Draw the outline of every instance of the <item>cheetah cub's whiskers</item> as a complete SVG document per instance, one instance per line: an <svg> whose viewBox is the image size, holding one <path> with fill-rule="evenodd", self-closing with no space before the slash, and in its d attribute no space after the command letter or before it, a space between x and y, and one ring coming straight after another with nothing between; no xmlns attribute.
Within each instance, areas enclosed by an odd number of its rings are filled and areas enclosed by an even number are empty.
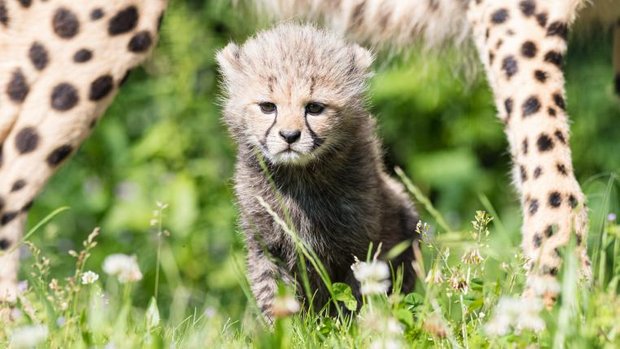
<svg viewBox="0 0 620 349"><path fill-rule="evenodd" d="M375 246L382 242L384 252L404 241L415 242L414 229L419 218L400 184L388 176L383 169L379 142L375 134L375 122L366 109L365 91L372 58L371 53L358 45L348 43L334 34L308 26L285 24L260 33L240 46L231 43L217 55L223 79L225 95L224 119L238 146L235 180L235 188L241 214L241 225L246 235L249 277L254 295L265 316L271 319L274 296L280 281L295 286L301 282L296 245L259 202L260 197L281 217L290 218L291 227L305 243L313 249L325 267L332 282L345 282L351 286L356 297L360 298L360 291L351 269L355 256L364 257L371 242ZM312 303L318 311L329 302L329 293L315 269L307 264L306 269L313 294ZM408 250L390 262L404 270L403 292L412 290L414 279L412 250Z"/></svg>

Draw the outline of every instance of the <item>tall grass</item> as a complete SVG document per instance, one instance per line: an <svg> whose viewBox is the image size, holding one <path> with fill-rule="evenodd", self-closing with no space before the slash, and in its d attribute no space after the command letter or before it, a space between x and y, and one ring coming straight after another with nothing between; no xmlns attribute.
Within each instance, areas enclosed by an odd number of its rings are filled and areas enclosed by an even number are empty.
<svg viewBox="0 0 620 349"><path fill-rule="evenodd" d="M599 241L591 245L596 272L591 286L579 280L573 242L563 250L564 262L561 273L562 296L550 311L535 303L518 299L524 284L523 260L517 246L499 246L495 244L498 217L492 217L485 211L476 212L470 225L446 239L442 226L420 223L416 232L421 235L421 249L414 251L418 259L413 266L419 278L415 293L365 295L357 313L341 312L331 317L320 311L306 310L276 318L272 325L263 322L252 301L242 262L236 262L239 285L244 289L249 304L243 317L232 319L226 316L226 309L210 306L188 307L183 295L171 290L165 290L176 295L171 304L157 303L160 285L143 285L139 281L122 283L117 276L104 274L98 266L90 263L89 257L98 247L99 230L95 230L85 241L80 251L70 251L74 259L74 273L59 276L50 265L50 257L30 242L24 242L30 252L24 264L27 279L17 303L11 306L2 304L3 324L0 328L0 347L105 348L203 348L207 347L304 348L330 347L343 348L367 348L432 347L465 348L494 347L612 348L620 346L620 301L618 285L620 274L620 223L609 210L615 178L594 201L593 217L602 217L602 221L593 220L590 241ZM159 237L143 249L156 249L157 261L166 275L174 275L175 264L166 255L164 206L158 203L154 233ZM264 207L298 244L300 253L317 271L325 270L316 256L284 219L280 217L262 200ZM332 283L325 272L324 281L329 287L334 307L356 308L348 285ZM138 288L151 288L153 298L147 307L137 305L134 291ZM83 279L90 270L100 275L98 280ZM406 185L421 202L420 194L410 182ZM434 209L430 216L437 221L444 218ZM278 298L290 297L291 293L283 289ZM488 211L493 212L489 202L482 200ZM173 284L183 290L181 281ZM392 280L397 290L399 280ZM370 254L366 262L373 262Z"/></svg>

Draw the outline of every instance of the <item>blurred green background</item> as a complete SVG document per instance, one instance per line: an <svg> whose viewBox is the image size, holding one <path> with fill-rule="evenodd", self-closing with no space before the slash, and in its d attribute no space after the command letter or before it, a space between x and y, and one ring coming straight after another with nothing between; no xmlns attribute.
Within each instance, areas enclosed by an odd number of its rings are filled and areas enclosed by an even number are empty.
<svg viewBox="0 0 620 349"><path fill-rule="evenodd" d="M149 223L158 200L169 204L163 224L172 234L166 239L162 257L163 275L160 302L220 309L234 317L244 312L246 299L240 286L243 264L243 239L237 227L231 180L235 149L221 121L218 100L219 91L214 54L230 40L241 41L263 25L253 19L250 10L232 7L225 1L173 1L164 21L159 46L151 60L143 67L135 70L106 115L74 158L59 171L36 202L29 219L30 227L58 207L70 206L71 210L62 213L31 239L52 259L52 272L59 277L69 276L75 261L65 252L79 247L81 242L94 227L102 226L102 235L88 268L100 272L101 262L106 255L119 252L137 255L145 277L136 293L144 305L152 294L155 269L156 235ZM440 55L423 54L418 50L399 54L380 54L370 92L373 113L378 117L388 167L400 166L429 197L454 227L465 227L476 209L482 209L481 196L488 197L506 228L500 241L518 246L520 216L517 197L510 185L510 159L501 124L496 118L491 95L472 50L465 59L458 54L464 50L443 51ZM572 121L572 144L576 173L589 195L591 206L600 205L610 172L620 173L620 103L612 94L611 32L602 27L585 34L573 36L566 66L569 110Z"/></svg>

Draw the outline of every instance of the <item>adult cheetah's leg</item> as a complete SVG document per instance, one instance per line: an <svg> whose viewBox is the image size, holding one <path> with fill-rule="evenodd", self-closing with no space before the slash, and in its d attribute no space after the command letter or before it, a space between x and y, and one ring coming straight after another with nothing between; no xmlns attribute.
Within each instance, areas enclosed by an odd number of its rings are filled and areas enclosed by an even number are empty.
<svg viewBox="0 0 620 349"><path fill-rule="evenodd" d="M15 294L18 259L17 246L21 238L27 212L36 196L53 173L79 146L88 135L98 119L110 104L129 70L144 60L157 39L157 30L167 0L92 0L84 3L69 0L31 1L0 1L0 175L0 253L5 254L0 257L0 300L12 300Z"/></svg>
<svg viewBox="0 0 620 349"><path fill-rule="evenodd" d="M564 94L564 78L562 70L562 61L567 48L567 30L578 4L565 0L548 1L520 0L484 0L471 2L468 17L472 25L474 39L487 73L488 80L493 91L500 118L504 123L513 159L514 182L520 193L524 219L522 248L531 265L526 294L542 294L547 305L552 303L559 290L555 282L561 262L559 248L566 245L573 235L584 273L589 277L590 263L586 254L587 214L585 198L573 173L569 143L569 129Z"/></svg>

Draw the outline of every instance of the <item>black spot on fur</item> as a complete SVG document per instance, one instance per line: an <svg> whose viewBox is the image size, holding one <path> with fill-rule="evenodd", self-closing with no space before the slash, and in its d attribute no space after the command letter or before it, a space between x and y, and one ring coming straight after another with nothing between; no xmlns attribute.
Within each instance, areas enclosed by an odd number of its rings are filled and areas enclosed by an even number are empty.
<svg viewBox="0 0 620 349"><path fill-rule="evenodd" d="M11 245L11 242L7 239L4 238L0 239L0 250L4 251L8 250Z"/></svg>
<svg viewBox="0 0 620 349"><path fill-rule="evenodd" d="M20 190L25 187L26 183L26 181L22 179L18 179L20 180L15 181L12 186L10 191L13 192L19 191Z"/></svg>
<svg viewBox="0 0 620 349"><path fill-rule="evenodd" d="M0 217L0 225L4 226L11 222L11 221L17 217L18 213L19 212L8 212L4 214Z"/></svg>
<svg viewBox="0 0 620 349"><path fill-rule="evenodd" d="M521 52L524 57L531 58L535 57L537 52L537 48L534 42L530 41L527 41L523 43L521 48Z"/></svg>
<svg viewBox="0 0 620 349"><path fill-rule="evenodd" d="M538 137L537 144L538 148L540 152L545 152L550 150L553 149L554 145L553 141L547 134L543 133Z"/></svg>
<svg viewBox="0 0 620 349"><path fill-rule="evenodd" d="M523 155L527 155L528 151L528 142L527 138L525 138L522 143L522 149Z"/></svg>
<svg viewBox="0 0 620 349"><path fill-rule="evenodd" d="M100 19L104 16L104 11L100 8L96 8L92 10L90 14L90 19L94 21Z"/></svg>
<svg viewBox="0 0 620 349"><path fill-rule="evenodd" d="M543 12L536 15L536 19L538 23L541 27L545 28L547 23L548 17L547 13Z"/></svg>
<svg viewBox="0 0 620 349"><path fill-rule="evenodd" d="M10 100L16 103L22 103L26 98L29 92L29 87L27 83L26 78L23 73L21 69L18 68L13 71L10 82L7 86L6 92Z"/></svg>
<svg viewBox="0 0 620 349"><path fill-rule="evenodd" d="M533 243L536 248L539 248L542 244L542 237L539 233L535 233L533 237Z"/></svg>
<svg viewBox="0 0 620 349"><path fill-rule="evenodd" d="M74 54L73 58L74 62L79 63L83 63L87 62L91 59L93 55L91 50L85 49L80 49Z"/></svg>
<svg viewBox="0 0 620 349"><path fill-rule="evenodd" d="M538 211L539 205L539 203L537 199L534 199L530 200L530 201L528 210L530 214L530 215L534 215Z"/></svg>
<svg viewBox="0 0 620 349"><path fill-rule="evenodd" d="M551 225L549 225L545 230L544 235L545 233L545 237L549 238L550 237L554 234L554 227Z"/></svg>
<svg viewBox="0 0 620 349"><path fill-rule="evenodd" d="M68 9L61 6L55 13L52 22L52 26L55 33L60 37L64 39L69 39L74 37L78 33L80 25L76 15Z"/></svg>
<svg viewBox="0 0 620 349"><path fill-rule="evenodd" d="M583 239L582 235L577 233L576 236L576 242L577 246L581 246L583 241Z"/></svg>
<svg viewBox="0 0 620 349"><path fill-rule="evenodd" d="M568 33L568 28L567 24L559 21L555 21L551 23L547 29L547 36L558 36L565 40L567 39Z"/></svg>
<svg viewBox="0 0 620 349"><path fill-rule="evenodd" d="M522 1L519 3L519 7L523 14L527 17L531 16L535 13L536 5L534 1L530 0L524 0L526 1Z"/></svg>
<svg viewBox="0 0 620 349"><path fill-rule="evenodd" d="M520 168L521 183L527 181L527 173L525 167L521 165Z"/></svg>
<svg viewBox="0 0 620 349"><path fill-rule="evenodd" d="M535 70L534 75L536 79L537 80L542 83L543 83L546 81L547 77L547 73L541 70Z"/></svg>
<svg viewBox="0 0 620 349"><path fill-rule="evenodd" d="M556 110L554 108L550 107L548 109L548 114L553 117L557 116L556 115Z"/></svg>
<svg viewBox="0 0 620 349"><path fill-rule="evenodd" d="M19 153L24 154L34 151L37 147L39 142L39 136L36 131L33 127L25 127L18 132L15 138L15 144L16 148Z"/></svg>
<svg viewBox="0 0 620 349"><path fill-rule="evenodd" d="M67 111L75 107L79 100L78 92L76 88L72 85L68 83L60 83L53 88L51 96L51 105L53 109L60 111Z"/></svg>
<svg viewBox="0 0 620 349"><path fill-rule="evenodd" d="M562 144L566 144L566 140L563 134L560 130L556 130L554 134L555 136Z"/></svg>
<svg viewBox="0 0 620 349"><path fill-rule="evenodd" d="M502 62L502 70L504 70L507 78L511 77L518 72L518 66L517 62L512 55L508 55L510 56L505 57Z"/></svg>
<svg viewBox="0 0 620 349"><path fill-rule="evenodd" d="M495 24L499 24L503 23L507 20L509 15L507 9L500 9L492 13L491 18L491 22Z"/></svg>
<svg viewBox="0 0 620 349"><path fill-rule="evenodd" d="M568 201L571 208L574 208L578 206L578 201L573 194L570 194L568 198Z"/></svg>
<svg viewBox="0 0 620 349"><path fill-rule="evenodd" d="M556 167L559 173L565 176L569 174L568 173L565 165L557 162Z"/></svg>
<svg viewBox="0 0 620 349"><path fill-rule="evenodd" d="M33 205L34 202L32 200L25 204L20 211L22 212L26 212L30 210L30 209Z"/></svg>
<svg viewBox="0 0 620 349"><path fill-rule="evenodd" d="M558 268L557 267L553 267L546 265L544 265L542 269L544 275L545 274L553 276L557 276L558 272Z"/></svg>
<svg viewBox="0 0 620 349"><path fill-rule="evenodd" d="M32 2L32 0L18 0L21 5L25 8L29 8L31 6Z"/></svg>
<svg viewBox="0 0 620 349"><path fill-rule="evenodd" d="M130 41L128 45L128 50L135 53L141 53L147 51L150 47L152 43L152 38L150 32L146 31L140 31L133 36Z"/></svg>
<svg viewBox="0 0 620 349"><path fill-rule="evenodd" d="M493 53L489 53L489 63L492 64L494 60L495 55Z"/></svg>
<svg viewBox="0 0 620 349"><path fill-rule="evenodd" d="M119 12L110 19L108 26L108 33L113 36L123 34L128 32L132 30L136 27L138 21L139 15L136 6L130 6Z"/></svg>
<svg viewBox="0 0 620 349"><path fill-rule="evenodd" d="M99 77L92 82L90 87L89 98L92 101L97 101L102 99L106 97L110 93L113 88L114 83L113 79L111 75L104 75Z"/></svg>
<svg viewBox="0 0 620 349"><path fill-rule="evenodd" d="M564 99L560 93L554 93L553 96L554 103L560 108L564 111L566 107Z"/></svg>
<svg viewBox="0 0 620 349"><path fill-rule="evenodd" d="M513 99L511 98L507 98L504 102L505 109L508 116L509 118L511 114L513 109Z"/></svg>
<svg viewBox="0 0 620 349"><path fill-rule="evenodd" d="M57 166L69 156L73 150L73 147L70 145L63 145L59 147L58 147L51 152L48 156L47 159L47 163L52 167L53 167Z"/></svg>
<svg viewBox="0 0 620 349"><path fill-rule="evenodd" d="M545 62L551 63L559 67L561 67L563 63L563 55L560 53L556 51L550 51L545 54L544 59Z"/></svg>
<svg viewBox="0 0 620 349"><path fill-rule="evenodd" d="M0 0L0 23L5 27L7 27L9 22L8 10L7 9L5 0Z"/></svg>
<svg viewBox="0 0 620 349"><path fill-rule="evenodd" d="M548 202L551 207L556 208L560 207L562 202L561 194L559 192L555 191L549 194Z"/></svg>
<svg viewBox="0 0 620 349"><path fill-rule="evenodd" d="M533 174L534 178L535 179L539 178L542 174L542 168L538 166L539 167L536 167Z"/></svg>
<svg viewBox="0 0 620 349"><path fill-rule="evenodd" d="M49 56L46 48L42 44L38 42L34 42L30 47L28 55L31 62L36 69L40 71L44 69L47 65L49 61Z"/></svg>
<svg viewBox="0 0 620 349"><path fill-rule="evenodd" d="M541 106L539 99L535 96L530 96L530 97L526 99L522 106L523 117L526 117L536 113L540 110Z"/></svg>

